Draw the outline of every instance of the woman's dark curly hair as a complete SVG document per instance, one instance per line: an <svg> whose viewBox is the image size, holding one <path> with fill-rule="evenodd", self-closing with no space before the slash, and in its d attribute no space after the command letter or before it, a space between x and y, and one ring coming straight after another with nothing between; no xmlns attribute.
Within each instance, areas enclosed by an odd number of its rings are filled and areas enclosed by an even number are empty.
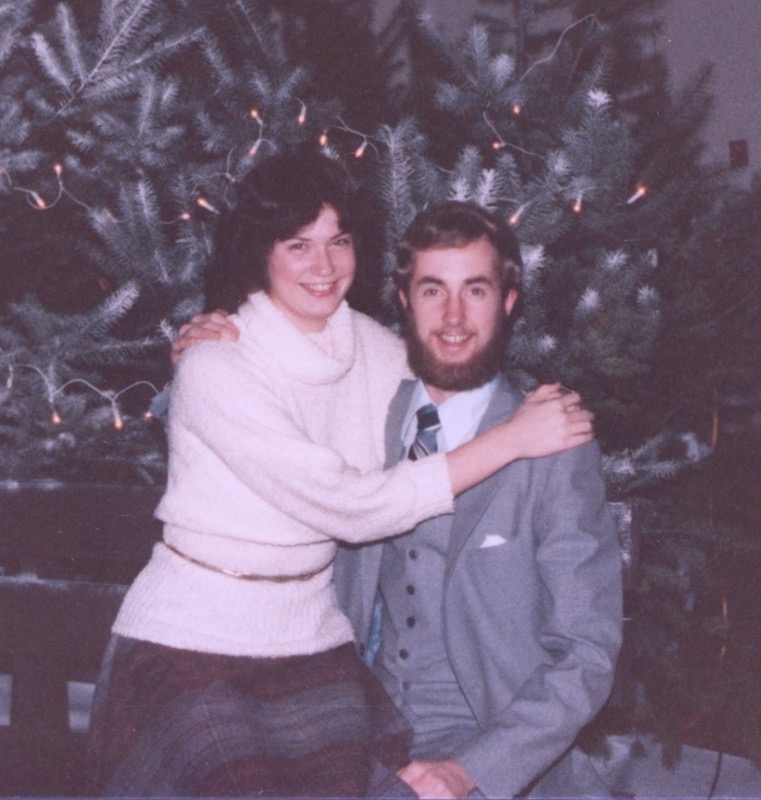
<svg viewBox="0 0 761 800"><path fill-rule="evenodd" d="M251 292L268 289L268 258L276 242L289 239L305 226L315 221L324 206L332 206L337 213L342 231L355 234L356 220L352 212L354 191L348 174L340 163L314 150L299 149L274 155L261 162L243 177L237 185L235 203L220 215L215 235L213 254L206 276L206 308L235 312Z"/></svg>

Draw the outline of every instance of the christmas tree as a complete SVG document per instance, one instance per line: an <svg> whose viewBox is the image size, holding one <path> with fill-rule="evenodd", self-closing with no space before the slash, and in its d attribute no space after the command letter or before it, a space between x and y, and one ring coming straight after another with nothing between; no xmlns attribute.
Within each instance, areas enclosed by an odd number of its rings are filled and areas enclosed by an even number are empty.
<svg viewBox="0 0 761 800"><path fill-rule="evenodd" d="M722 172L700 163L699 127L710 107L708 66L678 93L671 89L663 59L648 45L658 24L642 3L502 3L500 26L472 30L462 51L453 51L423 19L411 44L416 118L387 133L392 241L420 205L446 195L473 199L504 210L523 242L527 265L523 312L510 352L513 365L533 378L558 379L579 390L597 413L597 427L606 455L610 495L635 499L641 540L639 579L631 593L625 658L634 674L630 704L629 722L659 733L667 760L674 761L685 739L746 754L760 753L761 732L754 711L759 682L750 666L758 638L751 632L754 603L747 589L726 590L734 576L747 588L760 567L755 523L727 520L727 491L734 487L737 452L720 446L714 429L718 408L711 392L737 397L725 376L736 369L746 378L740 402L752 403L759 376L724 347L720 359L705 359L720 341L738 341L759 298L756 290L744 295L741 307L722 301L755 285L737 277L746 256L729 251L734 237L717 232L743 229L746 253L758 253L758 240L751 237L745 198L725 202ZM588 730L587 741L622 721L610 712ZM433 70L413 65L417 53ZM759 508L749 492L742 505Z"/></svg>
<svg viewBox="0 0 761 800"><path fill-rule="evenodd" d="M430 201L449 196L472 199L503 211L522 240L528 260L522 323L512 344L512 361L534 378L558 379L580 390L598 414L598 427L606 452L640 445L665 429L641 412L652 391L647 379L654 367L653 351L664 314L659 283L670 257L667 247L692 216L708 211L710 204L695 200L695 187L718 189L711 171L698 167L698 124L708 102L704 75L675 100L664 85L665 73L657 56L645 57L638 12L644 3L590 4L506 2L496 48L491 30L475 26L457 51L421 18L411 36L411 99L417 113L385 131L387 168L380 170L391 218L387 269L391 270L394 243L415 211ZM630 32L628 71L617 62L626 25ZM659 140L687 155L679 165L667 162ZM564 8L563 28L548 26L543 17ZM654 77L640 86L627 79L635 67ZM636 465L630 460L618 464L630 486ZM664 461L651 476L660 480L669 466ZM648 457L641 466L656 470L656 464ZM657 125L647 122L653 116L666 118Z"/></svg>
<svg viewBox="0 0 761 800"><path fill-rule="evenodd" d="M167 378L166 345L179 323L203 307L203 266L208 257L215 219L237 177L268 151L309 136L315 139L341 114L341 97L318 101L306 69L287 54L285 47L293 20L274 10L242 2L200 4L102 0L95 18L89 4L2 4L2 119L0 175L4 247L0 269L4 299L0 362L8 379L0 413L4 477L92 477L160 481L162 459L155 429L142 418L151 396Z"/></svg>
<svg viewBox="0 0 761 800"><path fill-rule="evenodd" d="M526 266L522 312L507 355L525 385L553 379L579 390L596 412L611 498L644 498L648 517L635 622L640 719L669 742L680 741L689 721L720 705L722 691L700 693L688 656L696 641L722 644L718 630L697 631L718 616L695 617L695 597L721 584L717 553L759 552L743 521L717 514L710 532L692 523L705 512L706 477L694 468L717 443L712 420L746 404L759 385L756 365L725 345L751 328L759 297L752 266L760 245L750 216L759 195L722 198L721 176L700 164L699 125L708 108L707 69L679 94L671 89L663 60L648 46L657 20L643 14L644 0L491 2L458 47L442 37L413 2L400 2L381 31L372 28L372 3L319 0L219 0L202 4L181 0L107 0L61 3L0 1L0 201L2 216L0 363L5 381L0 400L0 464L7 480L44 477L158 482L163 479L162 429L144 415L155 392L169 377L167 346L178 325L204 306L203 278L218 212L229 202L236 180L265 155L295 142L311 141L347 164L366 194L384 211L352 298L355 305L394 325L397 315L389 282L397 240L415 213L431 202L451 197L474 200L505 215L522 241ZM744 665L731 681L732 691L751 685ZM743 434L737 433L723 457L732 458Z"/></svg>

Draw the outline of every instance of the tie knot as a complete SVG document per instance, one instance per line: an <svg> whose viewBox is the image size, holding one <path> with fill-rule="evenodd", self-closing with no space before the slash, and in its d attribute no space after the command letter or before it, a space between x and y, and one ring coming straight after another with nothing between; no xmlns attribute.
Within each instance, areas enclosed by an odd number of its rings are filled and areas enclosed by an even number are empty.
<svg viewBox="0 0 761 800"><path fill-rule="evenodd" d="M434 404L430 403L421 407L416 413L417 419L418 431L428 430L440 426L440 422L437 408Z"/></svg>
<svg viewBox="0 0 761 800"><path fill-rule="evenodd" d="M437 451L437 432L441 426L436 405L428 404L419 409L416 413L418 426L416 438L412 444L408 453L408 459L416 460Z"/></svg>

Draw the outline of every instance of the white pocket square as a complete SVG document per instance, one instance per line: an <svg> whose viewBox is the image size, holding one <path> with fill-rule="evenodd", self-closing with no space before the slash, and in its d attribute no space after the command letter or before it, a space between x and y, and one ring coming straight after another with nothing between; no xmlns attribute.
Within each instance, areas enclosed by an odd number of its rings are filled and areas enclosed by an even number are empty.
<svg viewBox="0 0 761 800"><path fill-rule="evenodd" d="M489 548L501 545L506 544L506 539L499 535L495 534L487 534L481 544L479 549Z"/></svg>

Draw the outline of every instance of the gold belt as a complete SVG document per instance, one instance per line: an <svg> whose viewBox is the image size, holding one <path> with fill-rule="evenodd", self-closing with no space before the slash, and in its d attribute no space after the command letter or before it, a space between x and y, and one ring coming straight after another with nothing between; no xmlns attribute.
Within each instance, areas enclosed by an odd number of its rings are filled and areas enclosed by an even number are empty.
<svg viewBox="0 0 761 800"><path fill-rule="evenodd" d="M193 557L181 551L164 540L160 542L169 550L178 556L191 563L211 571L231 577L244 580L253 581L264 581L278 583L284 583L292 581L305 581L319 574L327 569L331 562L316 570L306 573L291 575L264 575L245 573L215 566Z"/></svg>

